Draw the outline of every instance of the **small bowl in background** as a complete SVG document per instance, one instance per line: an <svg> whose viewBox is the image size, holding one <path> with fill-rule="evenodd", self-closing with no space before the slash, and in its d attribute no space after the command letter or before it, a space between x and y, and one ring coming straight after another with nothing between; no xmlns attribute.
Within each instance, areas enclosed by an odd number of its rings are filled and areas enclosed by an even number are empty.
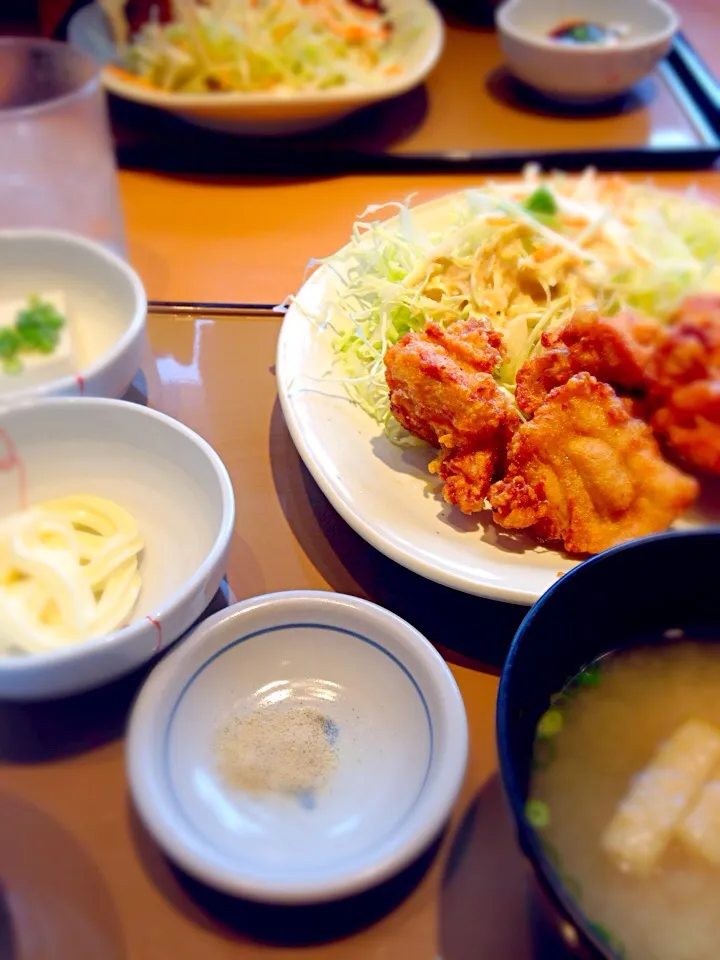
<svg viewBox="0 0 720 960"><path fill-rule="evenodd" d="M49 653L0 656L0 698L19 700L46 699L84 691L126 674L172 643L202 615L218 589L224 575L234 520L234 499L230 479L220 458L204 440L170 417L139 405L110 399L72 398L39 400L15 406L0 413L0 517L45 500L75 494L92 494L115 501L136 519L145 547L139 561L143 585L129 625L113 633Z"/></svg>
<svg viewBox="0 0 720 960"><path fill-rule="evenodd" d="M679 18L671 6L661 0L564 0L508 0L497 11L495 19L503 52L512 73L525 83L552 98L566 103L589 104L601 102L626 92L650 73L670 49L673 37L679 28ZM627 28L627 33L616 45L586 44L567 45L553 40L548 34L562 23L584 21L605 26L616 24Z"/></svg>
<svg viewBox="0 0 720 960"><path fill-rule="evenodd" d="M450 670L428 641L401 618L362 599L322 592L300 591L267 595L237 604L204 621L180 647L157 667L141 691L131 718L127 745L130 787L140 816L163 850L191 875L224 892L253 900L290 904L329 901L357 893L400 872L428 848L444 826L463 781L468 749L467 723L462 698ZM288 707L310 707L322 715L332 730L337 765L309 803L294 795L246 792L229 787L218 771L213 739L227 716Z"/></svg>
<svg viewBox="0 0 720 960"><path fill-rule="evenodd" d="M9 381L0 394L0 402L6 403L37 396L78 396L118 398L125 393L140 367L146 340L146 295L139 277L125 261L99 244L74 234L52 230L0 229L0 301L26 301L31 294L43 295L58 290L64 295L66 312L76 350L77 372L25 387L20 379L15 390ZM10 375L0 374L8 382Z"/></svg>
<svg viewBox="0 0 720 960"><path fill-rule="evenodd" d="M615 953L603 942L561 880L538 835L526 819L525 806L529 792L536 728L552 697L591 662L615 650L661 636L668 630L681 631L688 637L720 634L720 609L715 571L720 557L720 528L695 531L671 532L630 542L591 558L564 575L531 609L516 634L502 673L497 706L497 737L501 776L522 851L529 860L559 932L573 955L592 959L617 960Z"/></svg>

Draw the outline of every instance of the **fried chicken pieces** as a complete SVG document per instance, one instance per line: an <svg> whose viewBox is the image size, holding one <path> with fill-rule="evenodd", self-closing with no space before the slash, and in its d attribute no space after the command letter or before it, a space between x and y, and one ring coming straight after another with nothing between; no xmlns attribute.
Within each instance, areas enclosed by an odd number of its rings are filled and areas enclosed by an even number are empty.
<svg viewBox="0 0 720 960"><path fill-rule="evenodd" d="M577 312L567 324L542 336L541 348L518 371L515 404L492 376L504 358L503 338L486 320L473 318L444 327L430 322L422 333L406 335L386 352L386 373L392 411L402 426L441 450L429 468L444 480L444 498L467 513L482 511L489 501L496 524L511 530L529 530L542 541L561 542L570 553L596 553L618 543L667 528L698 495L698 482L664 460L653 431L669 451L699 469L720 473L720 296L689 297L668 326L626 313L608 319L587 308Z"/></svg>
<svg viewBox="0 0 720 960"><path fill-rule="evenodd" d="M561 541L571 553L597 553L623 541L666 529L694 500L698 492L697 482L663 460L649 426L631 416L611 387L587 373L578 373L549 393L531 420L518 429L510 443L506 478L493 485L489 498L495 522L508 529L532 529L540 540Z"/></svg>
<svg viewBox="0 0 720 960"><path fill-rule="evenodd" d="M440 455L430 464L430 470L444 480L443 492L446 500L468 513L482 510L490 484L497 470L502 467L509 439L521 421L509 395L496 384L492 372L500 362L504 354L503 337L485 320L470 318L445 327L430 322L421 334L409 333L386 351L385 362L392 414L407 430L440 449Z"/></svg>
<svg viewBox="0 0 720 960"><path fill-rule="evenodd" d="M570 321L558 330L546 332L541 338L542 350L523 364L517 375L516 402L521 411L528 416L532 416L551 390L565 383L577 373L585 372L623 392L638 392L646 390L649 384L646 368L655 348L664 340L663 328L658 323L638 318L629 313L623 313L611 318L601 317L596 310L587 308L577 312Z"/></svg>

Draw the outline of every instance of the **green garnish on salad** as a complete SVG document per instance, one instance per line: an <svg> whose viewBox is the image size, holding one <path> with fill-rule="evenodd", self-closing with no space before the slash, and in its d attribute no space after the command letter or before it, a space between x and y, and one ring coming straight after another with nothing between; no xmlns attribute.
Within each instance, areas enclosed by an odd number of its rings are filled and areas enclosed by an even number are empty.
<svg viewBox="0 0 720 960"><path fill-rule="evenodd" d="M381 425L392 440L404 444L422 443L405 432L391 415L383 360L386 349L409 331L422 331L430 320L446 326L468 316L487 316L504 336L507 356L494 374L499 385L513 396L518 369L541 347L542 334L566 323L580 306L593 304L608 317L628 308L666 323L685 295L720 290L720 211L692 193L674 194L618 177L598 178L591 169L578 178L560 174L542 178L531 168L521 180L470 190L430 205L416 216L408 202L369 208L355 225L349 245L320 263L334 275L320 307L304 311L331 340L336 360L328 376L341 380L350 399ZM397 214L391 221L373 218L382 209Z"/></svg>
<svg viewBox="0 0 720 960"><path fill-rule="evenodd" d="M13 326L0 328L0 361L5 374L18 374L23 370L22 354L32 353L51 354L56 348L59 341L60 333L67 320L51 303L45 301L33 294L29 299L27 307L19 311Z"/></svg>
<svg viewBox="0 0 720 960"><path fill-rule="evenodd" d="M554 217L558 211L558 205L552 193L546 185L542 184L533 191L524 204L525 208L532 213Z"/></svg>

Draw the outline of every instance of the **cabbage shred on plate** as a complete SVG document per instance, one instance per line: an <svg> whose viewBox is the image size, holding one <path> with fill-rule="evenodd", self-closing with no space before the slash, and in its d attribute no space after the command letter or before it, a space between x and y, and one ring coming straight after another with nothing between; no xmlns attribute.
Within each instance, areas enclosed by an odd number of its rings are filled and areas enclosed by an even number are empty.
<svg viewBox="0 0 720 960"><path fill-rule="evenodd" d="M380 3L363 0L206 0L205 4L190 0L174 0L172 21L162 24L157 16L150 19L121 51L121 61L135 76L162 90L186 93L213 92L307 92L347 86L380 86L392 76L402 72L401 57L407 45L418 34L409 8L391 20Z"/></svg>
<svg viewBox="0 0 720 960"><path fill-rule="evenodd" d="M350 244L322 262L336 275L332 294L311 318L330 333L336 356L336 371L351 398L377 421L394 441L414 442L391 416L383 360L386 349L408 331L420 331L430 319L445 325L472 315L487 315L505 336L508 356L494 374L500 385L513 393L519 368L540 346L541 334L568 321L577 307L594 302L606 316L627 308L666 322L681 299L692 292L720 290L720 210L706 203L696 193L672 194L646 184L632 184L620 177L598 178L591 169L578 178L560 174L542 178L531 168L521 180L468 191L445 202L444 213L414 215L408 203L370 207L355 225ZM388 222L367 219L388 206L397 210L397 218Z"/></svg>

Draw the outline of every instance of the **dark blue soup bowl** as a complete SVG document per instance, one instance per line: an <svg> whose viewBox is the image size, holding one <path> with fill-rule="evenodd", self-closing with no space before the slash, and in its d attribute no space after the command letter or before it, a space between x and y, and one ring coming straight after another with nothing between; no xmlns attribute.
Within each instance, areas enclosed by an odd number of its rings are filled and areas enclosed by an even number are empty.
<svg viewBox="0 0 720 960"><path fill-rule="evenodd" d="M531 864L544 898L571 953L586 958L615 960L613 949L593 928L564 887L525 816L536 726L552 695L597 657L619 648L659 638L669 629L682 629L687 636L720 639L720 527L698 531L673 532L631 542L594 557L563 576L530 610L514 638L501 678L497 707L497 735L501 777L516 828L520 847Z"/></svg>

